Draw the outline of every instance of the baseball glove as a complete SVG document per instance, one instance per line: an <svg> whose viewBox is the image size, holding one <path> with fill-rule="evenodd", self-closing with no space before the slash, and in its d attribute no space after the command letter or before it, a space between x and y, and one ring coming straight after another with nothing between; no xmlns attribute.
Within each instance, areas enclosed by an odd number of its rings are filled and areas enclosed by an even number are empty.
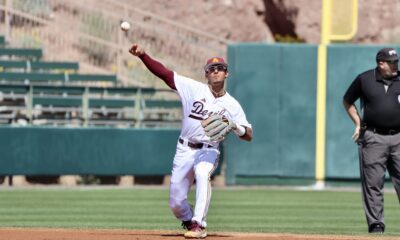
<svg viewBox="0 0 400 240"><path fill-rule="evenodd" d="M210 139L212 141L222 141L229 132L236 128L236 124L232 121L222 116L217 114L218 115L213 115L202 121L201 124L206 134Z"/></svg>

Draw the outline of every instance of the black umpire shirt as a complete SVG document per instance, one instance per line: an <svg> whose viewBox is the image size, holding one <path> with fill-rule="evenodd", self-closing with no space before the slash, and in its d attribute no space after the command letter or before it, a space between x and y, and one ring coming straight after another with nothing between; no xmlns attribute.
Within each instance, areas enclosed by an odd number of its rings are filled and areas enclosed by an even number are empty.
<svg viewBox="0 0 400 240"><path fill-rule="evenodd" d="M400 129L400 84L399 75L396 77L389 80L384 80L377 68L362 73L356 77L344 95L344 99L347 103L352 104L358 99L360 98L361 108L361 118L363 123L370 127L386 129ZM385 91L385 82L388 87L387 91Z"/></svg>

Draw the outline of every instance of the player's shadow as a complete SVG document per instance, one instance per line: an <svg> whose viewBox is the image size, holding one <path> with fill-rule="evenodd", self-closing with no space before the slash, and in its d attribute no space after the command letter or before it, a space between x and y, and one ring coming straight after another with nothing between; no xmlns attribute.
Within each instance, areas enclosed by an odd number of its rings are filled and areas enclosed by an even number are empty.
<svg viewBox="0 0 400 240"><path fill-rule="evenodd" d="M232 237L233 236L218 234L207 234L207 238L211 237L220 238ZM184 237L184 234L163 234L159 236L163 237L167 237L165 238L172 237Z"/></svg>
<svg viewBox="0 0 400 240"><path fill-rule="evenodd" d="M148 237L152 236L158 238L156 239L163 238L184 238L184 234L182 233L177 233L163 234L157 233L143 232L133 233L135 232L123 233L110 232L108 233L100 233L103 235L113 235L115 236L120 235L139 236L148 236ZM208 233L207 238L213 237L211 238L227 238L234 237L230 235L216 234L209 234ZM96 235L99 233L91 233L91 235Z"/></svg>

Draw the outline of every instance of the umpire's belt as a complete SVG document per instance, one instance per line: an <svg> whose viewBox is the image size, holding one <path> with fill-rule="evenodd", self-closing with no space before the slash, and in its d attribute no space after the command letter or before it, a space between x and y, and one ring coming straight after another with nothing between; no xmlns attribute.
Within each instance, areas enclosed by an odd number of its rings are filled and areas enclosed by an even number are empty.
<svg viewBox="0 0 400 240"><path fill-rule="evenodd" d="M208 148L212 148L214 146L203 143L195 143L188 141L187 142L187 146L191 147L189 148L198 149L202 149L204 147ZM178 142L184 145L186 145L185 142L182 138L179 138Z"/></svg>
<svg viewBox="0 0 400 240"><path fill-rule="evenodd" d="M394 135L398 133L400 133L400 128L396 128L388 129L382 128L368 127L367 125L367 130L369 130L375 133L383 135Z"/></svg>

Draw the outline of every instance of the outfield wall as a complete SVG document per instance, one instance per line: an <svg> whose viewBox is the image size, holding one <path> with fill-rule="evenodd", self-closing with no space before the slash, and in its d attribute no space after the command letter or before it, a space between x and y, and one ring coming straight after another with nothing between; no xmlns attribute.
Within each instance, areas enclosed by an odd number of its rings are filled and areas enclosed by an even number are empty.
<svg viewBox="0 0 400 240"><path fill-rule="evenodd" d="M315 179L315 163L317 51L317 45L295 44L230 44L228 55L230 75L228 82L229 92L241 103L254 130L254 140L250 143L238 139L230 135L224 143L222 159L227 184L238 184L237 179L263 177L290 179ZM123 175L170 175L176 143L179 135L179 129L136 129L90 128L22 127L0 127L0 175L62 175L66 174ZM350 138L355 128L342 106L342 95L359 72L375 67L375 54L383 46L331 45L328 50L327 95L326 110L327 116L325 170L327 179L359 179L357 148Z"/></svg>
<svg viewBox="0 0 400 240"><path fill-rule="evenodd" d="M0 175L76 175L83 174L106 175L169 175L171 171L173 158L180 130L174 129L153 130L149 129L126 129L104 128L66 128L44 127L0 127L0 150L1 154L0 165Z"/></svg>
<svg viewBox="0 0 400 240"><path fill-rule="evenodd" d="M317 46L305 45L276 45L254 44L230 45L228 52L228 58L230 74L228 85L229 91L240 102L246 113L249 121L253 124L254 138L251 143L240 141L234 138L229 138L226 145L227 167L227 177L228 183L235 183L234 179L236 175L249 176L282 176L309 177L313 176L315 170L313 161L315 149L315 130L316 66L315 57L317 53Z"/></svg>
<svg viewBox="0 0 400 240"><path fill-rule="evenodd" d="M229 137L226 143L226 160L227 164L226 179L228 184L236 184L237 177L250 177L294 178L315 179L316 96L317 64L317 46L301 44L251 44L230 44L228 51L228 58L230 74L228 85L229 91L242 105L254 130L254 138L251 144ZM359 179L357 148L350 138L354 130L354 126L343 107L342 100L345 91L357 74L376 66L375 61L376 52L383 46L362 46L346 44L328 46L326 120L326 154L325 170L327 179Z"/></svg>
<svg viewBox="0 0 400 240"><path fill-rule="evenodd" d="M357 75L369 69L376 67L375 58L376 54L381 48L387 46L379 46L373 45L367 46L353 45L350 44L346 45L331 45L328 49L328 62L327 85L327 102L326 107L327 117L326 126L327 124L326 135L326 176L329 178L359 178L359 168L357 148L351 139L354 129L354 125L343 108L342 99L344 94L351 82L355 79ZM399 51L400 47L396 46L392 46ZM359 101L356 106L359 108Z"/></svg>

